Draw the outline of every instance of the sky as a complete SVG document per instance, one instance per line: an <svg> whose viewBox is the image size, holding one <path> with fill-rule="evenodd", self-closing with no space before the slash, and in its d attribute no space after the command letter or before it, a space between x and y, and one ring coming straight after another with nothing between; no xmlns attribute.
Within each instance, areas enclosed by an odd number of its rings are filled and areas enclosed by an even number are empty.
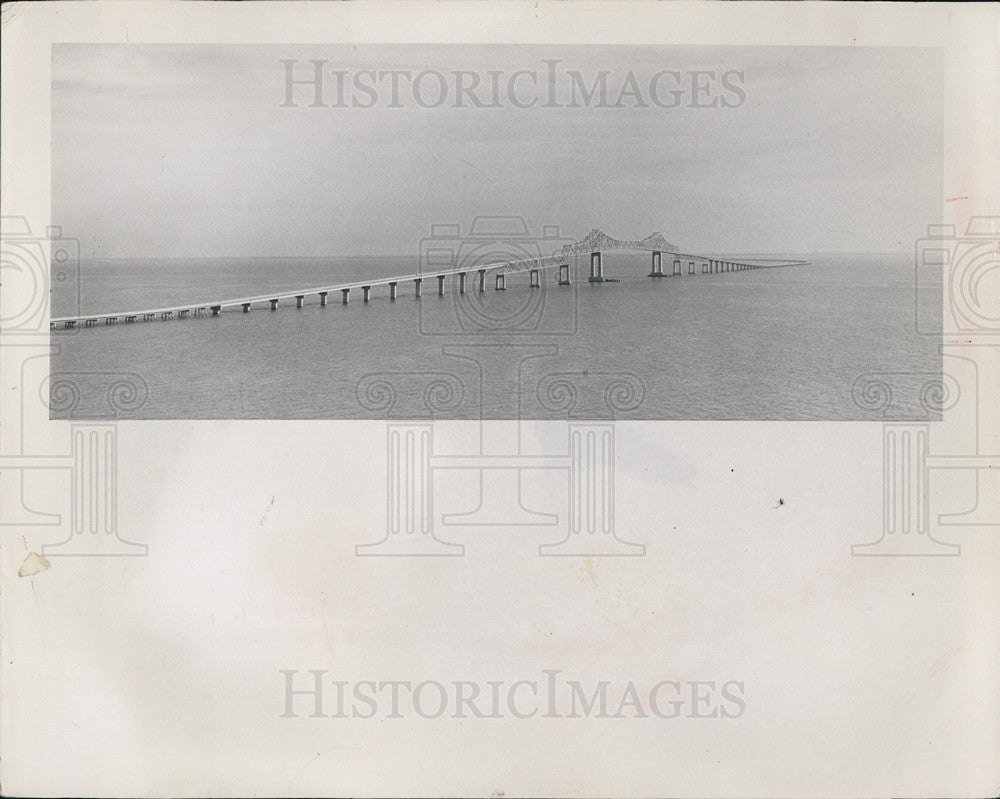
<svg viewBox="0 0 1000 799"><path fill-rule="evenodd" d="M545 225L557 225L563 237L578 239L596 226L619 238L640 239L655 230L686 251L717 253L911 251L913 242L941 215L943 86L941 53L917 48L670 47L517 45L69 45L52 46L52 222L80 240L85 257L204 257L416 254L435 224L459 225L463 235L477 216L522 216L533 236ZM314 107L316 85L285 82L315 78L313 59L321 61L321 107ZM602 75L609 89L602 105L599 91L585 100ZM343 74L343 102L337 104L337 73ZM393 98L390 72L400 71L397 94ZM458 91L478 80L472 94Z"/></svg>

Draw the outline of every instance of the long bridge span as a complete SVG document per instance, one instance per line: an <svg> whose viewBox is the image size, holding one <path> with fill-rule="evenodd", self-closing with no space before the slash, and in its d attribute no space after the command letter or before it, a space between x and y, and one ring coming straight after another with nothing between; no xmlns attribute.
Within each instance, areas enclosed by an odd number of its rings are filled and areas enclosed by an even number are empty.
<svg viewBox="0 0 1000 799"><path fill-rule="evenodd" d="M456 278L458 294L465 294L468 290L486 292L488 274L492 276L494 290L506 290L506 276L528 273L530 288L541 288L540 274L546 270L557 270L554 275L559 286L571 286L570 258L583 255L590 258L588 283L600 283L613 279L605 278L602 254L611 251L651 252L650 278L679 277L684 275L713 274L807 264L806 261L757 259L725 260L681 252L658 232L639 240L620 240L609 236L599 229L594 229L581 241L562 247L558 252L534 258L434 269L419 273L260 295L158 308L50 318L50 329L64 329L184 318L211 314L215 316L228 309L249 313L253 307L264 307L274 311L282 301L295 301L295 307L302 309L306 297L318 297L322 307L339 293L341 303L348 304L352 291L361 292L362 302L369 302L376 287L387 287L390 300L396 300L400 286L412 283L415 297L420 297L423 280L437 280L437 295L444 296L446 278ZM663 270L663 256L673 263L669 273Z"/></svg>

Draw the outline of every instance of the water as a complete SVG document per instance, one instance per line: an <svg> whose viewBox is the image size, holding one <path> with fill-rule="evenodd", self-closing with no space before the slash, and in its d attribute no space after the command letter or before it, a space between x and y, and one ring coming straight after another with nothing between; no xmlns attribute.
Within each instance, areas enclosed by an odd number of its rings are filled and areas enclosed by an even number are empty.
<svg viewBox="0 0 1000 799"><path fill-rule="evenodd" d="M377 287L368 305L356 289L345 307L338 292L323 309L313 295L299 311L290 300L273 313L264 308L190 319L53 332L52 418L208 419L213 418L418 418L851 420L880 418L885 406L859 401L854 381L865 373L912 373L921 381L941 374L939 339L917 334L914 323L915 292L911 262L904 256L807 255L810 265L721 274L649 279L649 255L610 254L605 256L605 274L621 282L588 285L582 258L572 287L556 286L554 269L542 272L543 289L529 289L527 274L507 276L507 291L474 291L458 297L455 277L446 279L447 297L437 297L437 279L426 277L418 300L410 283L400 283L398 300L389 302L387 287ZM118 311L196 303L417 272L416 258L107 261L82 264L79 300L68 284L53 284L53 315ZM907 398L895 399L894 417L928 419L928 409Z"/></svg>

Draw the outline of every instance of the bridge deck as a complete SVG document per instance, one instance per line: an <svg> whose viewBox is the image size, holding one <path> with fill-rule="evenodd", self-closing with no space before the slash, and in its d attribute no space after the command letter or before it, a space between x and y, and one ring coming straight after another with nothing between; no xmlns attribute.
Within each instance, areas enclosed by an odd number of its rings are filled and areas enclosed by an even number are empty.
<svg viewBox="0 0 1000 799"><path fill-rule="evenodd" d="M331 295L348 290L370 288L453 275L485 273L503 270L505 274L521 273L536 269L543 270L555 268L569 262L566 253L536 258L435 270L397 276L383 277L289 291L284 291L245 297L126 311L92 313L73 316L54 317L50 319L50 327L68 327L83 323L96 323L102 320L108 322L124 318L151 317L237 307L323 294ZM804 261L778 261L767 259L741 259L740 263L753 264L757 268L797 265L808 263ZM704 256L675 252L663 252L669 258L704 262L710 260Z"/></svg>

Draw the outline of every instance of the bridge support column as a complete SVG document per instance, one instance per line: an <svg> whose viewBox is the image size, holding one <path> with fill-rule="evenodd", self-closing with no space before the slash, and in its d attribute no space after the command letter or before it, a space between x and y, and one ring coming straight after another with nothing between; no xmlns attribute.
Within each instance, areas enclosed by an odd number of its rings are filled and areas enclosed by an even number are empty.
<svg viewBox="0 0 1000 799"><path fill-rule="evenodd" d="M444 289L445 275L437 275L438 285L438 296L444 296Z"/></svg>
<svg viewBox="0 0 1000 799"><path fill-rule="evenodd" d="M348 288L346 289L341 289L342 295L342 304L347 305L349 302L350 289Z"/></svg>
<svg viewBox="0 0 1000 799"><path fill-rule="evenodd" d="M688 271L688 275L694 275L695 273L695 262L693 261L689 261Z"/></svg>
<svg viewBox="0 0 1000 799"><path fill-rule="evenodd" d="M319 293L320 301L320 307L326 307L327 303L328 292L324 291Z"/></svg>
<svg viewBox="0 0 1000 799"><path fill-rule="evenodd" d="M211 306L211 311L213 316L218 316L221 310L221 306L217 305L213 306Z"/></svg>
<svg viewBox="0 0 1000 799"><path fill-rule="evenodd" d="M673 261L672 272L672 276L676 277L677 276L681 276L681 262L678 258Z"/></svg>
<svg viewBox="0 0 1000 799"><path fill-rule="evenodd" d="M495 291L505 290L505 275L499 271L496 275L495 286Z"/></svg>
<svg viewBox="0 0 1000 799"><path fill-rule="evenodd" d="M370 302L371 292L371 288L373 288L369 285L367 286L362 286L363 296L363 302L366 303Z"/></svg>
<svg viewBox="0 0 1000 799"><path fill-rule="evenodd" d="M304 299L304 295L296 295L295 300L296 298L296 308L300 310L303 306Z"/></svg>
<svg viewBox="0 0 1000 799"><path fill-rule="evenodd" d="M593 283L598 282L604 282L602 258L602 253L599 251L591 253L591 261L589 282Z"/></svg>
<svg viewBox="0 0 1000 799"><path fill-rule="evenodd" d="M648 276L651 277L663 277L662 264L662 254L658 251L653 251L652 256L651 271Z"/></svg>
<svg viewBox="0 0 1000 799"><path fill-rule="evenodd" d="M270 309L271 311L275 311L277 306L278 300L276 299L271 299L269 300L270 304Z"/></svg>
<svg viewBox="0 0 1000 799"><path fill-rule="evenodd" d="M178 318L186 318L189 313L189 309L183 309L178 312ZM109 323L117 323L117 317L112 317L109 321Z"/></svg>
<svg viewBox="0 0 1000 799"><path fill-rule="evenodd" d="M415 298L421 298L421 288L422 278L414 278L415 290Z"/></svg>
<svg viewBox="0 0 1000 799"><path fill-rule="evenodd" d="M250 312L251 307L251 303L243 303L242 306L242 312L245 314Z"/></svg>
<svg viewBox="0 0 1000 799"><path fill-rule="evenodd" d="M483 269L478 270L479 279L478 288L479 292L485 292L485 281L486 271L487 270Z"/></svg>
<svg viewBox="0 0 1000 799"><path fill-rule="evenodd" d="M465 272L458 273L459 289L459 294L465 294L466 288L467 273Z"/></svg>
<svg viewBox="0 0 1000 799"><path fill-rule="evenodd" d="M389 297L391 301L395 300L397 296L397 282L391 282L387 285L389 285L389 290L390 294Z"/></svg>
<svg viewBox="0 0 1000 799"><path fill-rule="evenodd" d="M567 286L571 285L569 264L563 264L559 266L559 279L558 284Z"/></svg>
<svg viewBox="0 0 1000 799"><path fill-rule="evenodd" d="M529 275L529 288L540 288L539 275L539 269L531 269Z"/></svg>

